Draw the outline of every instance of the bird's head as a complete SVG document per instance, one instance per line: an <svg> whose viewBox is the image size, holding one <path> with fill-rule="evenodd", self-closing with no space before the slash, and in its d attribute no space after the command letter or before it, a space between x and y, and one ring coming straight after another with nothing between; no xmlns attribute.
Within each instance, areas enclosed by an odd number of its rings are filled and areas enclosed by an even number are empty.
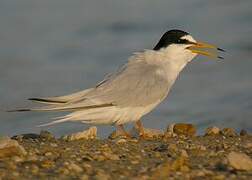
<svg viewBox="0 0 252 180"><path fill-rule="evenodd" d="M219 51L223 51L225 50L216 47L216 46L201 42L196 41L190 34L181 30L170 30L165 33L161 38L153 50L157 51L164 50L171 54L172 56L179 57L187 57L189 62L193 58L198 54L210 57L223 59L222 57L217 55L217 50ZM215 50L214 52L206 51L210 49Z"/></svg>

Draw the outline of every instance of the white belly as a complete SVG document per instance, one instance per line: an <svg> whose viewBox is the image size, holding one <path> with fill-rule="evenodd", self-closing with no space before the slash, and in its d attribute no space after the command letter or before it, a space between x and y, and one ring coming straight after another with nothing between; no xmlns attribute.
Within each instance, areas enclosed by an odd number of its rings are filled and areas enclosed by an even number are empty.
<svg viewBox="0 0 252 180"><path fill-rule="evenodd" d="M100 124L113 124L117 125L124 124L130 122L134 122L140 120L142 116L143 116L148 113L157 106L160 102L159 100L159 102L143 107L126 107L122 108L114 106L112 107L106 107L102 108L90 109L91 110L80 112L82 111L72 113L70 116L71 116L71 121L82 121L83 123Z"/></svg>

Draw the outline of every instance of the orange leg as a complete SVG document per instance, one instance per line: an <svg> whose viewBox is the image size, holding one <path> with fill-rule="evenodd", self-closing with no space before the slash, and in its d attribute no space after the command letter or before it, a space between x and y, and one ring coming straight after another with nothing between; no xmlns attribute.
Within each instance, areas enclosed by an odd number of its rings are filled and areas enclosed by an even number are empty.
<svg viewBox="0 0 252 180"><path fill-rule="evenodd" d="M139 136L143 138L145 137L145 135L144 128L142 123L141 120L138 120L135 124L136 130L137 128L139 132Z"/></svg>
<svg viewBox="0 0 252 180"><path fill-rule="evenodd" d="M122 133L122 135L126 136L127 138L131 138L131 135L124 129L123 125L117 125L117 127L118 131Z"/></svg>

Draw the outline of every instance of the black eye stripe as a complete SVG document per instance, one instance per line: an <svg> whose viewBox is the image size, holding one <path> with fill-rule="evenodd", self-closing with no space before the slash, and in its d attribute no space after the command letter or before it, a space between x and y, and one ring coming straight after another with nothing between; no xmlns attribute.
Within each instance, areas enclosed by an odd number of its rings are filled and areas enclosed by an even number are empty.
<svg viewBox="0 0 252 180"><path fill-rule="evenodd" d="M189 40L185 39L178 39L178 44L191 44L191 42Z"/></svg>

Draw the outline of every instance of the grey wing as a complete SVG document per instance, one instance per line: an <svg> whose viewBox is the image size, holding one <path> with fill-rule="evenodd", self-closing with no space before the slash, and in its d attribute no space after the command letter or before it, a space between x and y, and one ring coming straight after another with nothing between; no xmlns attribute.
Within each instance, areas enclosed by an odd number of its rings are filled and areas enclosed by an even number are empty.
<svg viewBox="0 0 252 180"><path fill-rule="evenodd" d="M30 109L28 110L41 111L56 111L60 110L65 111L72 111L103 107L112 106L128 107L145 106L151 104L156 103L162 100L167 94L169 90L169 82L163 74L166 73L156 73L163 70L159 67L154 65L150 65L143 61L131 61L117 72L111 75L106 78L95 87L84 91L63 97L67 97L68 102L37 108Z"/></svg>
<svg viewBox="0 0 252 180"><path fill-rule="evenodd" d="M159 67L154 65L150 65L143 61L137 61L129 63L125 66L119 72L107 79L101 83L91 92L85 98L92 99L98 99L103 102L110 103L123 107L126 106L143 106L155 103L161 100L167 95L169 88L169 83L166 77L156 71L163 71Z"/></svg>

